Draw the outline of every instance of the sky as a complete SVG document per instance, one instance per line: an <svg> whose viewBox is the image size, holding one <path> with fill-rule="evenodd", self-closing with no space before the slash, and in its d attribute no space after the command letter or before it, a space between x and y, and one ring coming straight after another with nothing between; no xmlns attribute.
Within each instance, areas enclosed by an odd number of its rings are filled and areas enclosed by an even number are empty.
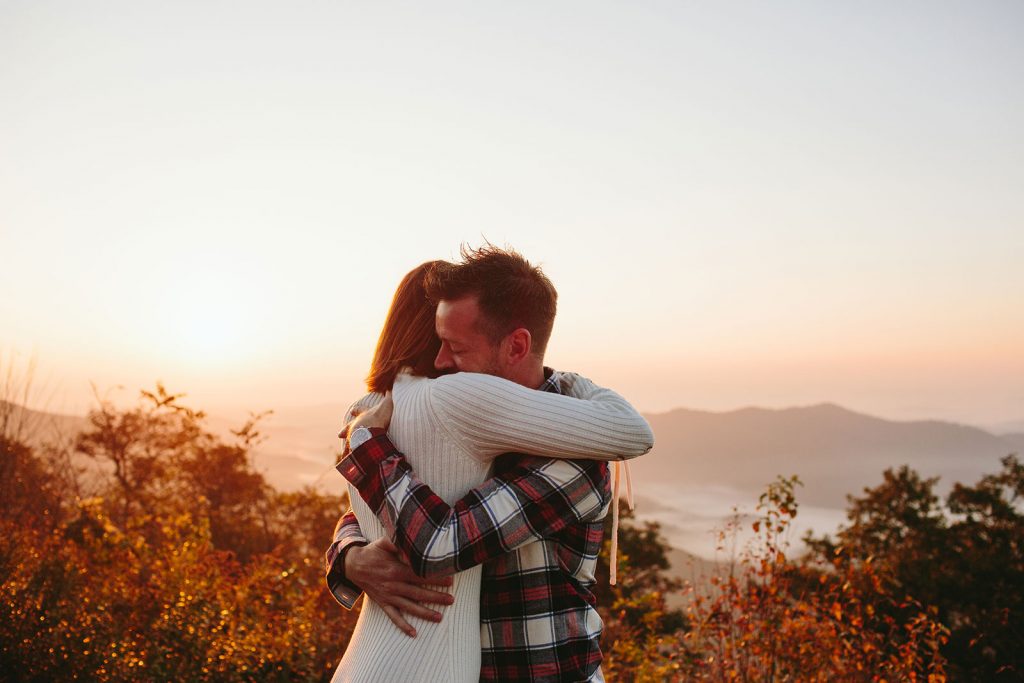
<svg viewBox="0 0 1024 683"><path fill-rule="evenodd" d="M947 419L983 425L1024 424L1024 10L1019 2L441 2L437 3L0 1L0 353L9 367L36 358L38 399L54 410L84 413L96 388L129 394L161 380L200 407L227 412L352 402L358 395L393 289L403 274L424 260L456 257L461 243L511 245L542 266L559 289L559 312L547 359L616 389L644 411L805 405L828 401L892 419Z"/></svg>

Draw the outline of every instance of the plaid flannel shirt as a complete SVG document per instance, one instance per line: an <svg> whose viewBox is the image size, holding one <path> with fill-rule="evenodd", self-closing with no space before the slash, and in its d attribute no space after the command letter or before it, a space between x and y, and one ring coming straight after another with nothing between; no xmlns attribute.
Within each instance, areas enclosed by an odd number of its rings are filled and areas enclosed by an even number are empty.
<svg viewBox="0 0 1024 683"><path fill-rule="evenodd" d="M374 436L343 459L338 468L373 509L419 575L446 575L483 563L481 595L482 681L602 681L599 641L603 626L590 589L603 536L603 523L611 498L607 462L584 460L561 460L509 453L497 458L492 477L451 507L419 480L383 430L371 430ZM353 516L347 515L339 525L335 546L340 548L363 541ZM556 373L540 389L560 393ZM358 590L348 584L340 592Z"/></svg>
<svg viewBox="0 0 1024 683"><path fill-rule="evenodd" d="M367 545L368 541L363 535L355 514L351 508L339 520L336 527L333 541L326 553L326 580L329 590L338 602L347 609L352 609L362 592L359 588L347 580L344 575L342 558L345 550L353 545Z"/></svg>

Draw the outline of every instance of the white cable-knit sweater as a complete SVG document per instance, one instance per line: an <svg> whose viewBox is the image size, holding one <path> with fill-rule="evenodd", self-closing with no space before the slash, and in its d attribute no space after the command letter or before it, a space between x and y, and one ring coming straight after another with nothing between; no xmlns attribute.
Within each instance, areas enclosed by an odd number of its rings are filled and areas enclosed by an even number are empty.
<svg viewBox="0 0 1024 683"><path fill-rule="evenodd" d="M401 375L393 388L395 408L388 434L422 480L447 503L453 503L487 479L493 459L508 450L564 458L619 459L642 454L650 448L654 438L645 420L620 396L577 375L566 374L561 381L569 396L536 391L490 375L459 373L432 380ZM350 642L333 681L478 681L480 664L480 630L479 599L481 567L476 567L453 576L454 605L433 607L443 614L440 624L405 616L416 629L418 637L411 639L391 623L379 606L366 598ZM372 541L386 535L382 526L354 489L350 487L351 502L365 537ZM376 404L381 397L371 394L356 404L366 408Z"/></svg>

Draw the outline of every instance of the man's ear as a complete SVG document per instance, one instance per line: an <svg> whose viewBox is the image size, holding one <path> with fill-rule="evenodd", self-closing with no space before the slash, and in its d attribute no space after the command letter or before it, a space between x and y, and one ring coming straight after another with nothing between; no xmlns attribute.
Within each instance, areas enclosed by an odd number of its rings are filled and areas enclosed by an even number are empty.
<svg viewBox="0 0 1024 683"><path fill-rule="evenodd" d="M512 365L517 364L529 356L532 350L532 336L529 330L525 328L518 328L505 337L504 343L504 353L506 362Z"/></svg>

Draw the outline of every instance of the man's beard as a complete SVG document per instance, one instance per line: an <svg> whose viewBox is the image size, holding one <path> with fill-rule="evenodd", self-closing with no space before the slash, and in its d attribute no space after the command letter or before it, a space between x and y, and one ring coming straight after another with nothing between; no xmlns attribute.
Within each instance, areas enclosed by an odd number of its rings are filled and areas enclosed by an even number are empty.
<svg viewBox="0 0 1024 683"><path fill-rule="evenodd" d="M486 369L481 370L481 373L505 378L505 369L500 362L499 358L500 350L495 350L487 362L485 367Z"/></svg>
<svg viewBox="0 0 1024 683"><path fill-rule="evenodd" d="M462 371L490 375L505 378L505 371L499 359L500 354L500 350L494 350L480 365L472 369L464 368L453 368L446 370L444 374L449 374Z"/></svg>

